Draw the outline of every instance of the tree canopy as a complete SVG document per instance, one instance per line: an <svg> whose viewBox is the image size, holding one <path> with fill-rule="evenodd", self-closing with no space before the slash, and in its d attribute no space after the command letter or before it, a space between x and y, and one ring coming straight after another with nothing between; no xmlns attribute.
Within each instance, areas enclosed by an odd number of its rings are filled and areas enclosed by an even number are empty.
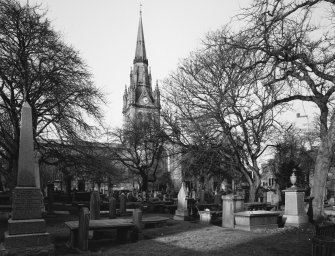
<svg viewBox="0 0 335 256"><path fill-rule="evenodd" d="M7 181L15 185L20 131L20 112L23 102L27 101L32 108L33 118L33 130L35 142L35 149L39 150L43 149L42 160L48 159L48 145L53 144L63 144L70 143L74 144L94 132L94 128L90 123L89 119L101 122L102 114L99 105L104 102L103 94L94 85L87 67L77 51L63 42L61 36L52 27L44 12L39 6L27 4L22 5L16 0L2 0L0 4L0 137L0 154L1 158L0 173L7 178Z"/></svg>

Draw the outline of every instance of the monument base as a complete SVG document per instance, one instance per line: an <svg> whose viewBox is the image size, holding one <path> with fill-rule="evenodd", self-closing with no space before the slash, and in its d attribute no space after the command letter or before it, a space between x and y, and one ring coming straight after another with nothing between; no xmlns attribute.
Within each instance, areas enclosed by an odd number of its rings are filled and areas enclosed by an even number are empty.
<svg viewBox="0 0 335 256"><path fill-rule="evenodd" d="M8 222L8 234L11 235L30 234L41 233L45 233L46 231L46 227L45 220L43 219L37 219L19 220L15 220L9 219Z"/></svg>
<svg viewBox="0 0 335 256"><path fill-rule="evenodd" d="M32 247L49 245L50 243L50 234L48 233L44 233L26 234L10 235L6 230L5 235L5 240L4 245L6 249L15 248Z"/></svg>
<svg viewBox="0 0 335 256"><path fill-rule="evenodd" d="M15 256L19 255L34 256L54 256L55 254L55 249L53 244L51 244L43 246L25 247L23 248L9 248L11 249L5 248L3 244L0 244L0 256Z"/></svg>
<svg viewBox="0 0 335 256"><path fill-rule="evenodd" d="M12 220L38 219L42 218L41 209L42 203L42 199L41 192L40 188L34 187L16 187L13 192Z"/></svg>
<svg viewBox="0 0 335 256"><path fill-rule="evenodd" d="M309 220L308 215L285 215L287 214L283 215L283 218L282 218L285 224L285 226L289 226L300 227L307 225L309 222Z"/></svg>
<svg viewBox="0 0 335 256"><path fill-rule="evenodd" d="M187 210L179 210L177 209L173 218L175 220L184 220L188 218L189 216L189 215Z"/></svg>

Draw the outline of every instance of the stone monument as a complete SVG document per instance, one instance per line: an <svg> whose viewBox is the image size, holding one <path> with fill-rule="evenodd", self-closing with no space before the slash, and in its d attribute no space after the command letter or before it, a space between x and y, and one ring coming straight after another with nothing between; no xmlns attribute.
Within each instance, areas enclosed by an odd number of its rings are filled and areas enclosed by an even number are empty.
<svg viewBox="0 0 335 256"><path fill-rule="evenodd" d="M283 216L283 220L285 224L285 226L293 226L300 227L305 225L308 224L309 220L308 216L305 210L304 203L304 198L305 194L303 190L299 188L295 185L296 181L296 177L294 171L291 177L291 180L292 186L284 191L285 193L285 212Z"/></svg>
<svg viewBox="0 0 335 256"><path fill-rule="evenodd" d="M235 220L234 213L238 212L243 211L244 207L244 201L243 197L231 194L230 195L226 195L222 196L222 227L233 228L235 227Z"/></svg>
<svg viewBox="0 0 335 256"><path fill-rule="evenodd" d="M100 219L100 195L98 191L92 191L90 199L90 219L92 220L96 220Z"/></svg>
<svg viewBox="0 0 335 256"><path fill-rule="evenodd" d="M126 214L126 196L123 192L119 197L120 201L120 215L122 216Z"/></svg>
<svg viewBox="0 0 335 256"><path fill-rule="evenodd" d="M184 182L182 182L182 185L178 194L178 204L177 209L174 216L174 220L185 220L185 218L189 217L187 205L187 200L186 196L187 194Z"/></svg>
<svg viewBox="0 0 335 256"><path fill-rule="evenodd" d="M20 139L18 169L17 184L13 192L12 209L12 218L8 220L8 230L5 235L4 245L9 254L28 255L54 255L54 247L50 240L50 234L46 232L46 226L45 221L42 217L41 208L42 201L40 188L36 183L36 175L40 175L35 170L34 150L32 122L32 115L31 108L27 102L24 101L21 112L21 120Z"/></svg>
<svg viewBox="0 0 335 256"><path fill-rule="evenodd" d="M109 200L109 219L115 219L116 217L116 199L114 197L110 197Z"/></svg>

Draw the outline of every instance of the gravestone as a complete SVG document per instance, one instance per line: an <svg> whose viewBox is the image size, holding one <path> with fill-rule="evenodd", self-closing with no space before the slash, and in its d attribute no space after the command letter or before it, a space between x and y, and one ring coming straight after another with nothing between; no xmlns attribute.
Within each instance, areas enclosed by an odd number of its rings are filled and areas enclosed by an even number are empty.
<svg viewBox="0 0 335 256"><path fill-rule="evenodd" d="M244 205L243 197L230 194L232 195L228 195L222 196L222 227L233 228L235 224L234 213L241 211L243 211Z"/></svg>
<svg viewBox="0 0 335 256"><path fill-rule="evenodd" d="M116 217L116 199L114 197L110 197L109 202L109 219L115 219Z"/></svg>
<svg viewBox="0 0 335 256"><path fill-rule="evenodd" d="M142 218L142 213L141 209L136 208L135 210L134 208L133 215L133 222L134 224L137 228L139 232L142 232L143 227Z"/></svg>
<svg viewBox="0 0 335 256"><path fill-rule="evenodd" d="M186 190L184 182L182 182L182 185L179 191L178 196L178 204L177 209L174 216L174 220L185 220L185 218L189 217L187 205Z"/></svg>
<svg viewBox="0 0 335 256"><path fill-rule="evenodd" d="M41 192L36 183L36 175L40 175L36 171L35 167L32 122L32 115L31 108L27 102L24 102L21 111L21 119L20 138L19 155L18 168L17 185L13 191L12 210L12 218L8 220L8 230L5 234L4 248L9 254L26 255L54 255L54 247L50 241L50 234L46 232L46 225L41 213L41 205L42 203Z"/></svg>
<svg viewBox="0 0 335 256"><path fill-rule="evenodd" d="M126 213L126 195L123 193L122 193L119 198L120 198L120 215L125 215Z"/></svg>
<svg viewBox="0 0 335 256"><path fill-rule="evenodd" d="M136 242L140 239L143 239L143 235L142 231L143 227L142 217L142 213L141 209L134 209L133 214L133 222L135 226L135 227L131 233L130 232L130 237L132 242Z"/></svg>
<svg viewBox="0 0 335 256"><path fill-rule="evenodd" d="M74 241L77 242L78 242L78 248L83 251L87 251L88 250L88 246L89 228L90 213L88 209L89 208L84 207L82 208L81 208L79 216L79 222L78 237L78 241Z"/></svg>
<svg viewBox="0 0 335 256"><path fill-rule="evenodd" d="M98 191L94 191L91 193L90 202L90 218L91 220L95 220L100 219L100 195Z"/></svg>

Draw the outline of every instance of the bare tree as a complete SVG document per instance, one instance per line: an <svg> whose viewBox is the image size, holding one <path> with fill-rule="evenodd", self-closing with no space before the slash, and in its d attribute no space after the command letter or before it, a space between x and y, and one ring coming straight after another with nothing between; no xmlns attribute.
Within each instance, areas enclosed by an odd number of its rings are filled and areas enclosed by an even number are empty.
<svg viewBox="0 0 335 256"><path fill-rule="evenodd" d="M260 182L259 158L268 146L266 142L275 126L274 118L281 109L272 109L268 107L278 95L278 90L269 90L261 86L258 81L262 79L263 70L256 68L251 71L245 69L254 59L254 55L228 45L218 44L209 35L205 48L194 53L179 66L176 72L172 74L166 82L165 101L169 109L174 109L178 119L179 127L170 129L179 132L175 139L182 144L191 144L197 141L203 141L208 137L218 141L217 145L221 145L221 149L228 147L233 154L235 164L248 182L250 187L250 196L249 200L254 201Z"/></svg>
<svg viewBox="0 0 335 256"><path fill-rule="evenodd" d="M69 144L77 142L94 131L94 127L90 124L89 118L94 119L100 122L102 116L98 105L103 101L103 95L93 84L86 66L75 50L63 42L59 34L53 30L49 22L45 17L45 12L38 6L22 5L16 0L2 0L0 4L0 136L0 154L1 158L0 173L15 187L20 130L20 111L23 101L27 101L32 108L33 118L33 130L36 149L45 148L50 144L61 143Z"/></svg>
<svg viewBox="0 0 335 256"><path fill-rule="evenodd" d="M335 52L334 43L335 37L333 30L332 19L320 21L321 15L318 16L318 23L313 22L317 13L327 14L325 9L334 6L334 1L313 0L309 1L289 1L261 0L253 2L251 7L244 10L240 17L246 24L243 30L230 35L223 33L219 36L222 44L227 44L246 51L253 52L256 57L255 61L247 68L263 67L265 71L263 75L263 85L268 88L275 88L282 87L282 95L273 101L273 106L286 102L296 100L308 101L315 104L320 111L320 132L321 142L316 160L312 190L314 219L317 220L323 217L324 213L323 205L327 175L332 160L335 135L335 117L331 111L335 88L334 80ZM245 40L240 40L241 36Z"/></svg>
<svg viewBox="0 0 335 256"><path fill-rule="evenodd" d="M137 176L141 179L140 189L143 191L148 191L148 184L156 181L158 172L164 167L164 147L167 137L161 125L153 119L147 118L131 121L121 129L117 129L110 134L109 136L114 144L110 149L115 160L123 164L129 171Z"/></svg>

